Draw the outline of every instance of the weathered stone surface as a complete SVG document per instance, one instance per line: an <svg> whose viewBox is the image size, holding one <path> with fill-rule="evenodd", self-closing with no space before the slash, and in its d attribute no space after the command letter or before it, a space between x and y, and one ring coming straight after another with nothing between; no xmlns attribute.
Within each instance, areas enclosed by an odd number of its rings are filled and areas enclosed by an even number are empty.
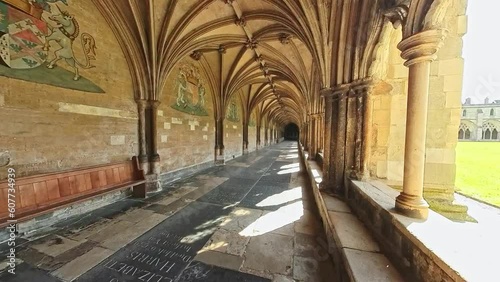
<svg viewBox="0 0 500 282"><path fill-rule="evenodd" d="M329 215L338 237L340 239L341 247L367 251L376 252L380 251L379 247L370 234L367 229L363 226L362 222L357 219L354 215L350 214L334 212L328 212Z"/></svg>
<svg viewBox="0 0 500 282"><path fill-rule="evenodd" d="M0 280L7 282L26 282L30 281L45 282L60 282L60 280L46 273L41 270L34 268L25 263L16 267L16 274L13 275L7 272L0 274Z"/></svg>
<svg viewBox="0 0 500 282"><path fill-rule="evenodd" d="M351 274L355 281L404 281L397 271L390 264L387 258L382 254L370 252L349 249L345 249L345 253L349 267L352 272Z"/></svg>
<svg viewBox="0 0 500 282"><path fill-rule="evenodd" d="M237 281L260 282L265 282L271 280L260 277L252 275L234 271L221 268L215 266L211 266L200 262L191 262L190 264L182 274L178 281L181 282L195 281L199 281L199 280L212 282L227 281Z"/></svg>
<svg viewBox="0 0 500 282"><path fill-rule="evenodd" d="M243 263L243 257L235 255L221 252L217 251L204 250L202 249L194 259L196 263L196 261L202 262L206 264L211 265L222 267L226 269L229 269L238 271Z"/></svg>
<svg viewBox="0 0 500 282"><path fill-rule="evenodd" d="M126 248L121 249L82 277L80 281L97 281L101 279L110 279L114 277L118 279L135 279L147 271L154 276L175 279L191 261L216 229L217 225L221 223L229 212L221 207L198 202L194 202L189 205L136 240Z"/></svg>
<svg viewBox="0 0 500 282"><path fill-rule="evenodd" d="M244 255L245 259L243 267L253 269L258 271L262 271L266 270L274 273L288 275L292 269L293 245L293 238L286 236L269 233L263 235L251 238L245 253Z"/></svg>
<svg viewBox="0 0 500 282"><path fill-rule="evenodd" d="M297 280L306 281L321 281L319 270L318 261L313 259L299 256L295 256L293 264L293 278Z"/></svg>
<svg viewBox="0 0 500 282"><path fill-rule="evenodd" d="M246 246L249 242L250 238L242 236L235 232L228 231L224 229L220 228L214 233L210 239L206 244L201 251L215 251L234 255L239 256L243 255Z"/></svg>
<svg viewBox="0 0 500 282"><path fill-rule="evenodd" d="M351 211L349 207L346 203L342 201L337 198L324 194L323 193L323 197L327 210L330 211L343 212L350 213Z"/></svg>
<svg viewBox="0 0 500 282"><path fill-rule="evenodd" d="M30 247L42 253L46 254L50 256L55 257L85 242L85 240L79 241L72 240L61 236L56 235L54 236L49 236L42 239L35 244Z"/></svg>
<svg viewBox="0 0 500 282"><path fill-rule="evenodd" d="M51 273L55 276L65 281L72 281L95 266L108 257L114 252L104 248L99 247L95 247L86 253L76 258L62 267Z"/></svg>

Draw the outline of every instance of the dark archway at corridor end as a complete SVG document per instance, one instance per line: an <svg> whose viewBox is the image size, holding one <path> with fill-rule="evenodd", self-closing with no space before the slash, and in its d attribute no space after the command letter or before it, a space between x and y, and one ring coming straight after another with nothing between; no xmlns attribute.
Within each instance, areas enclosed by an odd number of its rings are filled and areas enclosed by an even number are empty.
<svg viewBox="0 0 500 282"><path fill-rule="evenodd" d="M299 128L296 124L292 123L289 123L285 128L284 136L285 140L298 141L299 139Z"/></svg>

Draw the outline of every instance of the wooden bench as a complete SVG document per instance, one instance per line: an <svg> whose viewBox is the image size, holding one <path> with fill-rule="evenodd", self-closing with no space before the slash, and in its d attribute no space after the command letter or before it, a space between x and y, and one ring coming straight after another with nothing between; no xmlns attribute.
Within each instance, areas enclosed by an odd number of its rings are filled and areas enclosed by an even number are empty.
<svg viewBox="0 0 500 282"><path fill-rule="evenodd" d="M134 157L130 161L119 163L89 167L72 170L53 173L36 175L24 177L19 177L15 179L15 200L16 206L15 219L18 221L24 221L54 210L80 202L108 193L131 187L133 187L133 197L145 198L146 194L146 181L143 171L139 169L138 159ZM7 209L8 203L8 180L0 181L0 226L5 225L8 219L9 214Z"/></svg>

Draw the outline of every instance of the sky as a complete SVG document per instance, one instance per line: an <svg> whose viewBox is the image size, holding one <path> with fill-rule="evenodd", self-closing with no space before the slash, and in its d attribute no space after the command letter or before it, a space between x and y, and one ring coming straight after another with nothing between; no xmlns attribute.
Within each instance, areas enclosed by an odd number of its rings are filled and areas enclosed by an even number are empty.
<svg viewBox="0 0 500 282"><path fill-rule="evenodd" d="M463 55L465 60L464 81L464 85L462 97L463 102L469 96L473 103L483 103L485 98L488 97L490 101L500 99L500 16L498 12L500 9L500 0L469 0L467 9L468 23L468 27L467 34L463 37L464 42Z"/></svg>

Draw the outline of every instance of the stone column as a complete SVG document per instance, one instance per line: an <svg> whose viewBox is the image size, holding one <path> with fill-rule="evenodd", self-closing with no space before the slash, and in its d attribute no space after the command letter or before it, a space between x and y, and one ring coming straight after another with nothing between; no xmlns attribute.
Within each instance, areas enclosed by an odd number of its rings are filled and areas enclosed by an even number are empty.
<svg viewBox="0 0 500 282"><path fill-rule="evenodd" d="M261 141L261 127L262 126L258 125L256 127L256 150L259 150L260 149Z"/></svg>
<svg viewBox="0 0 500 282"><path fill-rule="evenodd" d="M249 154L248 153L248 143L249 145L248 137L249 129L248 122L246 121L244 122L243 123L243 155Z"/></svg>
<svg viewBox="0 0 500 282"><path fill-rule="evenodd" d="M347 101L348 103L347 95L349 91L348 89L344 89L338 93L338 114L336 136L335 158L331 159L333 165L335 163L334 173L335 177L334 192L340 195L344 195L344 178L346 167L345 163L346 161L346 150L347 128Z"/></svg>
<svg viewBox="0 0 500 282"><path fill-rule="evenodd" d="M323 173L323 178L325 179L330 178L329 173L331 172L328 168L327 164L330 164L331 149L332 147L331 143L332 123L332 110L333 96L328 94L327 89L320 92L320 94L324 99L324 115L323 128L324 132L323 143L323 165L322 169Z"/></svg>
<svg viewBox="0 0 500 282"><path fill-rule="evenodd" d="M223 145L224 133L224 118L223 118L218 117L216 121L216 134L215 155L215 164L218 165L224 165L225 161L224 144Z"/></svg>
<svg viewBox="0 0 500 282"><path fill-rule="evenodd" d="M268 132L269 130L268 125L265 125L264 134L265 141L264 142L264 146L268 146L269 144L269 139L268 139L269 137Z"/></svg>
<svg viewBox="0 0 500 282"><path fill-rule="evenodd" d="M362 179L366 180L370 178L370 169L372 141L373 105L373 101L370 91L371 87L367 87L362 95L364 96L363 101L363 111L362 146L362 159L361 163Z"/></svg>
<svg viewBox="0 0 500 282"><path fill-rule="evenodd" d="M304 126L304 130L303 134L304 136L304 140L303 147L304 145L304 150L308 151L309 149L309 122L307 117Z"/></svg>
<svg viewBox="0 0 500 282"><path fill-rule="evenodd" d="M428 30L423 32L413 35L403 40L398 44L398 48L402 51L401 57L406 60L405 64L409 69L406 132L404 164L403 191L396 199L395 207L398 212L411 217L425 219L428 215L428 204L423 198L426 132L430 74L430 64L436 57L436 53L441 46L446 35L445 30Z"/></svg>
<svg viewBox="0 0 500 282"><path fill-rule="evenodd" d="M151 164L151 173L159 175L161 171L160 164L160 156L158 153L158 144L157 139L158 141L157 130L157 120L158 106L160 105L160 101L151 101L151 112L150 110L151 120L151 151L149 155L149 160Z"/></svg>
<svg viewBox="0 0 500 282"><path fill-rule="evenodd" d="M477 128L476 132L477 136L476 141L480 141L483 140L483 116L484 114L482 110L480 109L478 109L477 116Z"/></svg>
<svg viewBox="0 0 500 282"><path fill-rule="evenodd" d="M323 179L320 185L321 190L330 193L336 193L341 194L343 189L342 188L343 178L345 138L346 118L346 95L350 85L341 85L328 89L324 89L321 94L325 100L325 139L324 148L323 171ZM344 124L342 126L341 124L343 120Z"/></svg>
<svg viewBox="0 0 500 282"><path fill-rule="evenodd" d="M317 152L317 147L316 124L316 118L313 114L309 114L309 125L310 123L309 133L310 139L309 144L310 142L308 153L308 159L310 160L314 160Z"/></svg>
<svg viewBox="0 0 500 282"><path fill-rule="evenodd" d="M324 123L325 125L325 116L324 112L320 114L319 123L319 144L319 152L324 153L324 149L325 147L324 143L325 141L325 137L324 132L325 128Z"/></svg>
<svg viewBox="0 0 500 282"><path fill-rule="evenodd" d="M146 116L147 100L141 99L136 100L138 111L138 126L139 148L139 156L138 156L141 167L142 170L147 173L149 170L149 164L148 159L147 148L146 131L147 133L146 124Z"/></svg>

